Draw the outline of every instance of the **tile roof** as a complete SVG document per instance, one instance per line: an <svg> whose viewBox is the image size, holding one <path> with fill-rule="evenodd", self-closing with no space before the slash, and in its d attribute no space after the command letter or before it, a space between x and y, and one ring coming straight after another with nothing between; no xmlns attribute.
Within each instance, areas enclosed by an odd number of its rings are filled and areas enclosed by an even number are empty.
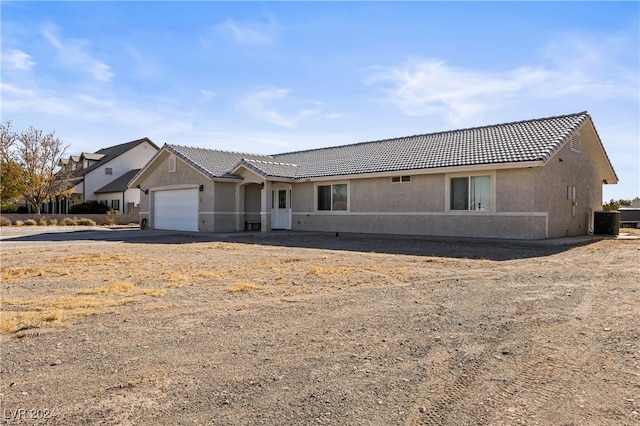
<svg viewBox="0 0 640 426"><path fill-rule="evenodd" d="M212 178L220 178L239 179L239 177L231 173L244 157L250 157L255 160L268 162L274 160L271 156L242 153L184 146L168 144L164 147L206 175Z"/></svg>
<svg viewBox="0 0 640 426"><path fill-rule="evenodd" d="M442 132L404 137L325 148L271 155L260 155L169 145L165 145L171 150L212 178L239 178L231 173L239 165L243 165L265 176L295 179L395 171L403 171L460 166L482 165L536 161L546 162L590 117L587 111L573 114Z"/></svg>
<svg viewBox="0 0 640 426"><path fill-rule="evenodd" d="M133 178L141 169L134 169L129 171L95 191L93 193L102 193L121 192L125 191L128 187L129 183Z"/></svg>

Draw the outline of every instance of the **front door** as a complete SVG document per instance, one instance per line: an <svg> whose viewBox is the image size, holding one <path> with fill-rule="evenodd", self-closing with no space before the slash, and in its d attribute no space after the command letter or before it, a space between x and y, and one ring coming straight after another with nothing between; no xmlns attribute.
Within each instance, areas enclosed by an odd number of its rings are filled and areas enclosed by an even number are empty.
<svg viewBox="0 0 640 426"><path fill-rule="evenodd" d="M272 223L271 225L272 229L291 229L291 188L274 188L272 192Z"/></svg>

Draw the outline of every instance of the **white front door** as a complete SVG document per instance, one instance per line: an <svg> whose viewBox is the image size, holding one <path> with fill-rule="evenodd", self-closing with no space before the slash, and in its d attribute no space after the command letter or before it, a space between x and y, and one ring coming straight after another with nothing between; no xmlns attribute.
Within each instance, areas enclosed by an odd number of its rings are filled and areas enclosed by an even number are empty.
<svg viewBox="0 0 640 426"><path fill-rule="evenodd" d="M291 188L274 188L272 192L272 218L271 229L291 229Z"/></svg>

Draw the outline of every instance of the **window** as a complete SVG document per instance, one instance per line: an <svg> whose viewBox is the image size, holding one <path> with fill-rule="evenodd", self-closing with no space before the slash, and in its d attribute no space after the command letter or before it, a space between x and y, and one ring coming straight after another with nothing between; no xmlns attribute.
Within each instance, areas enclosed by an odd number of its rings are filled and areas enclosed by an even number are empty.
<svg viewBox="0 0 640 426"><path fill-rule="evenodd" d="M176 170L176 158L174 157L170 157L168 161L169 171L170 172L175 172Z"/></svg>
<svg viewBox="0 0 640 426"><path fill-rule="evenodd" d="M346 211L348 203L347 188L347 184L334 184L332 185L322 185L317 187L317 210L322 211Z"/></svg>
<svg viewBox="0 0 640 426"><path fill-rule="evenodd" d="M411 178L411 176L407 176L396 176L392 177L392 182L396 183L397 182L410 182Z"/></svg>
<svg viewBox="0 0 640 426"><path fill-rule="evenodd" d="M114 210L119 210L119 200L111 200L111 208Z"/></svg>
<svg viewBox="0 0 640 426"><path fill-rule="evenodd" d="M461 177L451 178L450 183L450 210L464 210L487 211L492 210L491 201L491 176L471 176L469 177Z"/></svg>
<svg viewBox="0 0 640 426"><path fill-rule="evenodd" d="M105 168L105 175L112 175L113 173L113 169L111 168Z"/></svg>

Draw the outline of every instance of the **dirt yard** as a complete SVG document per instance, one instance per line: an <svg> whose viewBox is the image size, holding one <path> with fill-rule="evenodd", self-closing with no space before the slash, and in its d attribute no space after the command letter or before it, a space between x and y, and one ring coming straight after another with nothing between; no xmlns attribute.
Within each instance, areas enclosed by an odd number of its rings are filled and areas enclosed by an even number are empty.
<svg viewBox="0 0 640 426"><path fill-rule="evenodd" d="M512 243L279 233L221 237L170 234L164 240L146 239L142 230L139 238L128 241L94 240L37 244L32 241L2 244L1 385L2 424L74 425L90 424L133 425L640 425L640 240L607 239L580 244Z"/></svg>

